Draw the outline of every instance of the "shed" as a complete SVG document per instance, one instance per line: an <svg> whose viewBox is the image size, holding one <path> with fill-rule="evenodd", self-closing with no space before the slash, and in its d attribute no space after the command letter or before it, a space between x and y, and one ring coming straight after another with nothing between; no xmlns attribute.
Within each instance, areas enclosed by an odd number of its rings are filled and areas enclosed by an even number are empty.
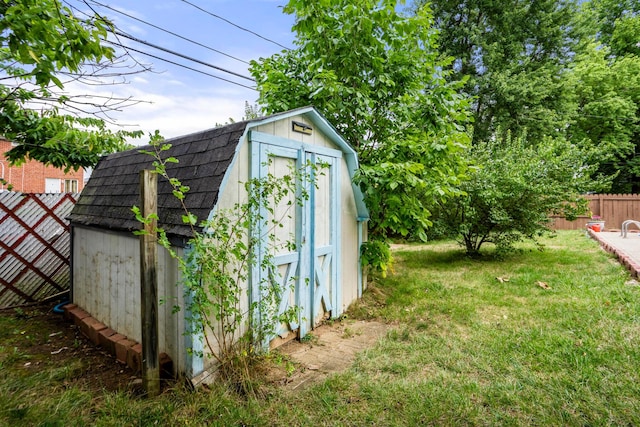
<svg viewBox="0 0 640 427"><path fill-rule="evenodd" d="M202 221L211 217L217 209L230 209L246 198L245 181L271 173L284 174L289 165L322 164L323 170L302 206L295 214L283 219L282 232L292 234L298 244L292 251L280 253L276 256L279 280L295 282L289 298L299 307L299 318L288 325L289 333L302 337L328 317L336 318L361 295L365 282L359 260L360 246L366 237L367 212L360 189L352 182L358 163L356 153L318 111L311 106L266 117L232 124L168 140L171 146L167 154L178 159L180 163L168 165L167 172L191 188L185 198L186 207ZM137 236L132 232L141 228L130 208L140 203L139 170L152 169L153 157L140 152L141 148L102 157L94 170L69 218L72 226L72 301L97 321L132 341L141 342L140 250ZM199 337L188 332L185 310L172 314L173 303L181 304L184 300L177 261L163 248L159 248L158 295L169 303L159 305L159 348L172 359L174 374L181 374L193 379L207 373L208 361L187 349L198 347ZM158 187L158 208L159 226L165 229L177 253L182 256L188 252L191 229L182 222L183 211L166 180L160 179ZM243 299L259 298L248 291L255 283L245 283Z"/></svg>

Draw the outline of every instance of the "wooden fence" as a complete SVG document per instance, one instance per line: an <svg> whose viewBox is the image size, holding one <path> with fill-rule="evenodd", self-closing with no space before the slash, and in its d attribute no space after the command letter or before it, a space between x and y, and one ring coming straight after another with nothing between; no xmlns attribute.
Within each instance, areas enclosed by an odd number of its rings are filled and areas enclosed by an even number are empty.
<svg viewBox="0 0 640 427"><path fill-rule="evenodd" d="M74 193L50 194L26 194L14 192L0 192L0 308L40 301L48 297L69 289L70 279L70 246L69 225L66 219L80 194Z"/></svg>
<svg viewBox="0 0 640 427"><path fill-rule="evenodd" d="M605 230L620 229L622 222L629 219L640 220L640 194L599 194L595 195L589 195L585 197L590 200L590 209L593 215L598 215L605 223ZM554 229L559 230L584 229L587 222L592 219L589 215L579 217L576 221L567 221L564 217L552 216Z"/></svg>

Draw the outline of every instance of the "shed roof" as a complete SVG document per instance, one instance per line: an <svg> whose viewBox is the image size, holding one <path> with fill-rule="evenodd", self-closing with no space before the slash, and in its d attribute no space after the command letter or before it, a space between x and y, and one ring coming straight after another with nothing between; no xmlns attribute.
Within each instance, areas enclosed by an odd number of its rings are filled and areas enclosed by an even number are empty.
<svg viewBox="0 0 640 427"><path fill-rule="evenodd" d="M167 172L170 177L174 177L190 188L185 198L185 204L188 210L197 216L199 221L206 220L218 201L218 195L224 183L225 174L232 164L240 142L249 128L296 114L303 114L332 138L345 154L351 173L357 169L357 159L354 151L325 119L311 106L263 118L240 122L167 140L172 145L169 150L162 152L162 157L176 157L180 163L167 163ZM131 212L132 205L140 205L139 172L144 169L154 169L152 165L154 159L139 150L152 150L151 145L104 156L96 166L69 218L73 224L123 231L140 230L140 224ZM179 201L173 196L171 187L166 179L160 177L158 183L158 210L159 224L168 234L185 237L191 237L191 229L182 223L184 212ZM353 186L361 219L367 215L359 188Z"/></svg>
<svg viewBox="0 0 640 427"><path fill-rule="evenodd" d="M153 169L153 159L150 155L138 152L141 150L152 150L151 145L109 155L100 159L69 218L73 223L117 230L140 230L140 224L135 218L131 210L132 206L140 204L139 172L144 169ZM239 141L248 122L240 122L226 126L167 140L166 142L172 144L171 149L162 153L163 158L171 156L178 158L180 163L167 163L167 173L191 188L185 199L186 207L201 220L206 219L217 201L218 193L223 177L233 158ZM188 237L191 229L182 223L183 210L178 200L173 196L171 187L166 179L160 177L158 184L158 206L159 226L163 227L167 233Z"/></svg>

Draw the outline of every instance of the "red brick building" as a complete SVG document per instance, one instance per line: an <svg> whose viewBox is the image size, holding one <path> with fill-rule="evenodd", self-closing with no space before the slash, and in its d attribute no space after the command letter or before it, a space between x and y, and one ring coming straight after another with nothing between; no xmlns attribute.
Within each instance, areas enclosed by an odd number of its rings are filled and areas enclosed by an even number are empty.
<svg viewBox="0 0 640 427"><path fill-rule="evenodd" d="M12 185L12 190L24 193L50 193L73 192L80 192L84 186L84 171L81 169L77 171L72 170L66 173L61 169L56 168L52 166L47 166L31 159L20 166L10 166L4 154L14 146L12 142L6 140L0 139L0 178L3 178L7 184L3 184L0 180L0 191L8 190L8 184Z"/></svg>

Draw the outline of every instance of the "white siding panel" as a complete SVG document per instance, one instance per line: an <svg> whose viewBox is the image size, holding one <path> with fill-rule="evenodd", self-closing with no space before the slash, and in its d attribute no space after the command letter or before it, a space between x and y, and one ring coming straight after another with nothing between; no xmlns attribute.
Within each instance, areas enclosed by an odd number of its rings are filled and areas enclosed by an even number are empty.
<svg viewBox="0 0 640 427"><path fill-rule="evenodd" d="M341 279L342 291L342 307L343 311L347 309L350 304L357 300L358 294L359 249L358 245L357 210L353 191L351 185L351 181L346 163L343 159L342 164L341 178L342 180L340 187L341 197L341 214L342 228L341 233L342 275Z"/></svg>
<svg viewBox="0 0 640 427"><path fill-rule="evenodd" d="M139 241L137 237L80 227L76 227L74 233L74 302L87 311L93 317L133 340L141 343L141 319L140 310L141 298L139 284ZM184 369L184 356L182 352L184 324L182 320L183 311L172 315L173 305L183 303L182 288L178 285L179 273L176 262L163 247L159 247L158 284L158 296L167 302L159 305L158 316L160 343L160 351L169 354L178 369ZM183 252L178 248L178 254Z"/></svg>

